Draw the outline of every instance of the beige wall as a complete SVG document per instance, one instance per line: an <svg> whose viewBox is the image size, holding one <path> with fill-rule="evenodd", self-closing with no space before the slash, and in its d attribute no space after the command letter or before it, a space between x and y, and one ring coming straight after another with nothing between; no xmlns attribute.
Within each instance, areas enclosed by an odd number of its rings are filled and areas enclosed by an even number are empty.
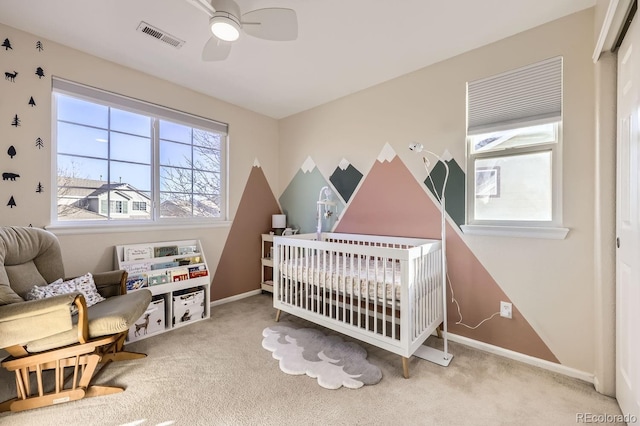
<svg viewBox="0 0 640 426"><path fill-rule="evenodd" d="M564 57L563 187L564 225L572 229L565 240L554 240L475 236L464 236L465 241L563 365L587 372L594 371L594 283L593 272L594 250L593 176L594 156L594 66L591 60L593 49L594 9L589 9L373 87L280 121L280 152L291 160L280 164L280 184L286 186L309 154L321 172L328 177L343 156L366 175L385 142L389 142L420 182L425 176L421 163L407 149L409 141L419 141L434 152L449 151L462 167L465 163L465 82L559 55Z"/></svg>
<svg viewBox="0 0 640 426"><path fill-rule="evenodd" d="M234 217L254 162L257 157L268 180L275 189L277 182L277 154L278 134L277 121L176 85L69 48L7 26L0 25L0 33L11 41L14 50L0 52L0 68L4 71L18 70L20 73L14 84L3 80L0 105L0 171L15 171L22 175L16 182L0 182L0 225L21 225L46 226L50 223L51 195L55 188L51 180L51 79L52 75L229 124L230 145L229 152L229 202L230 220ZM113 233L60 235L67 275L106 270L112 267L114 245L140 242L198 238L202 240L206 257L212 270L216 267L229 232L229 226L215 228L124 232ZM23 120L19 129L9 125L11 119L17 112ZM12 143L18 150L18 155L11 161L5 152ZM32 141L39 136L46 141L45 149L37 150ZM45 70L46 78L39 79L33 73L39 65ZM10 195L14 195L17 203L16 208L5 207ZM26 106L29 96L34 96L38 105L32 109ZM45 188L44 194L35 194L35 187L40 180ZM34 48L38 39L44 43L44 50L40 53Z"/></svg>

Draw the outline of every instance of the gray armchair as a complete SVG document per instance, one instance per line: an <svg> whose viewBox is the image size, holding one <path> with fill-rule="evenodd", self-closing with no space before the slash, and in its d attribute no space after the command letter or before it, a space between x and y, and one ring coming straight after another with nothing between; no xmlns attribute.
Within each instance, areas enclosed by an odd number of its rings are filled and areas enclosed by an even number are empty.
<svg viewBox="0 0 640 426"><path fill-rule="evenodd" d="M122 392L124 388L92 385L91 381L100 363L103 367L112 361L141 358L147 355L124 351L124 343L128 330L145 311L151 301L151 292L145 289L126 294L126 271L118 271L92 274L97 292L106 299L87 308L85 297L80 291L37 300L24 300L34 285L43 286L65 277L59 242L53 234L42 229L19 227L0 227L0 347L11 355L2 361L2 366L10 371L15 371L17 396L0 404L0 411L19 411L88 397ZM44 370L55 370L52 383L43 383ZM72 305L77 309L77 314L71 314Z"/></svg>

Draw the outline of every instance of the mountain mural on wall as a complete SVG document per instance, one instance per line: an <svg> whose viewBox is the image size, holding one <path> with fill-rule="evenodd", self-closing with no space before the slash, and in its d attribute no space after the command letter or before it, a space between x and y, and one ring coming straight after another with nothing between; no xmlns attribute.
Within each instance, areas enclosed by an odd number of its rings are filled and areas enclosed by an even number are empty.
<svg viewBox="0 0 640 426"><path fill-rule="evenodd" d="M427 193L427 189L414 177L389 144L386 144L345 211L335 230L337 232L430 238L440 239L440 210ZM500 301L511 301L468 247L454 228L447 224L447 253L449 278L464 320L464 324L474 326L498 311ZM448 330L452 333L552 362L559 363L556 357L514 305L511 320L497 316L474 330L455 323L460 320L456 306L451 301L450 289L448 289Z"/></svg>
<svg viewBox="0 0 640 426"><path fill-rule="evenodd" d="M322 219L322 231L325 232L332 230L339 216L344 209L344 202L335 194L335 190L320 172L310 156L308 157L280 197L279 200L283 213L287 215L287 226L299 230L299 233L315 233L317 229L317 203L321 189L325 186L329 186L333 193L330 199L338 204L333 209L334 213L331 217Z"/></svg>
<svg viewBox="0 0 640 426"><path fill-rule="evenodd" d="M348 202L362 179L363 174L359 171L345 159L342 159L338 166L330 177L329 179L337 191L345 202Z"/></svg>
<svg viewBox="0 0 640 426"><path fill-rule="evenodd" d="M466 203L465 196L465 174L454 158L447 151L441 155L441 160L436 163L428 175L423 182L438 201L440 198L446 174L446 169L443 162L448 166L449 174L445 191L445 208L448 215L456 224L459 227L465 223L465 207Z"/></svg>
<svg viewBox="0 0 640 426"><path fill-rule="evenodd" d="M268 232L271 228L271 216L281 212L279 207L258 160L255 160L227 238L211 286L211 300L217 300L259 289L261 280L261 234Z"/></svg>

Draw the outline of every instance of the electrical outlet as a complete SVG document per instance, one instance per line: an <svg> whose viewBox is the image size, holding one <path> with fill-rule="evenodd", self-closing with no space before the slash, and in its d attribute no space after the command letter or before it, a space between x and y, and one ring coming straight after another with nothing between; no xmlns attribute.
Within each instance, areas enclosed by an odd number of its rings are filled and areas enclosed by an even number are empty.
<svg viewBox="0 0 640 426"><path fill-rule="evenodd" d="M512 317L512 303L501 301L500 304L500 316L502 317L511 319Z"/></svg>

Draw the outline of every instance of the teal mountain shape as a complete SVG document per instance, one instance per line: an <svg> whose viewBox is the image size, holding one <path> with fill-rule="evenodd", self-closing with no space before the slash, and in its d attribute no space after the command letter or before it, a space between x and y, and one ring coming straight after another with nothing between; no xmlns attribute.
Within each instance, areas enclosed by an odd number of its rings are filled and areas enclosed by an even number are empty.
<svg viewBox="0 0 640 426"><path fill-rule="evenodd" d="M299 170L280 197L279 201L282 211L287 217L287 226L299 230L298 233L315 233L317 229L317 203L320 191L325 186L331 187L315 165L311 172L306 172ZM337 207L332 207L333 215L327 219L322 218L322 232L330 232L336 223L337 217L344 209L344 203L335 195L333 188L331 200L337 203Z"/></svg>

